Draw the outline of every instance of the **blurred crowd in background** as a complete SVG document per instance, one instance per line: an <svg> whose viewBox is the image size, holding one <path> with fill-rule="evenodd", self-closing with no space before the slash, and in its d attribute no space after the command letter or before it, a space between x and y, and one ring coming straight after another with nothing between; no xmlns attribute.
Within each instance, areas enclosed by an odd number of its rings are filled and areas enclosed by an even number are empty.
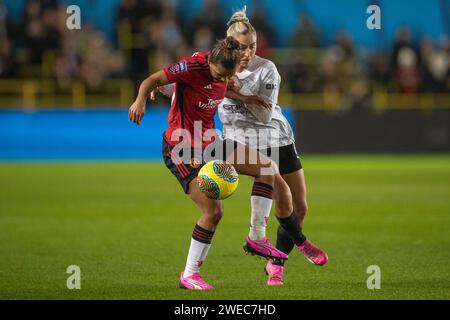
<svg viewBox="0 0 450 320"><path fill-rule="evenodd" d="M194 51L206 51L212 47L216 39L224 37L228 18L217 0L204 0L202 8L194 19L184 19L172 1L146 0L122 0L117 9L116 41L111 41L92 26L84 23L81 31L70 31L66 25L66 6L62 6L58 0L27 0L20 24L12 23L4 3L0 0L0 78L33 77L33 66L42 64L48 54L51 58L51 73L60 88L68 87L73 79L81 80L89 90L95 91L106 78L128 78L136 85L151 72L168 65L182 57L191 55ZM441 93L450 92L450 43L448 37L438 41L425 38L415 42L411 29L405 26L398 28L395 40L388 49L367 51L355 44L346 30L337 30L334 45L324 45L320 26L306 13L300 14L298 25L288 46L290 51L283 56L283 49L273 50L276 34L263 6L253 6L247 9L250 20L258 32L258 55L274 60L277 64L283 79L283 91L295 93L335 92L347 94L362 104L375 88L382 87L388 92L396 92L408 94L423 92Z"/></svg>

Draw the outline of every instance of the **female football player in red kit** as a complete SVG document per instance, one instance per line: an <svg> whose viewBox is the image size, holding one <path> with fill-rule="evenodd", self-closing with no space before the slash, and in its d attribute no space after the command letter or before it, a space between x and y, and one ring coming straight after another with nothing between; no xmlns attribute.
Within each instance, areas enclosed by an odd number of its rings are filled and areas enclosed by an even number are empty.
<svg viewBox="0 0 450 320"><path fill-rule="evenodd" d="M204 161L196 158L198 150L204 150L212 146L216 153L216 158L233 165L237 172L254 178L255 183L252 193L252 201L258 204L258 210L270 210L272 194L276 178L280 196L276 199L277 209L288 215L293 211L291 194L288 186L279 175L277 166L273 161L247 146L234 141L221 139L210 134L214 128L214 116L218 106L224 98L227 91L227 82L235 73L240 62L240 45L235 39L229 37L218 42L211 52L198 53L156 73L144 80L140 87L138 96L129 110L129 119L139 125L144 117L147 98L157 87L175 83L175 91L168 117L168 126L163 137L163 157L166 165L179 181L184 191L195 203L201 211L201 216L194 228L185 269L180 275L180 287L188 289L204 290L213 289L213 286L204 281L200 274L200 268L208 253L215 230L223 214L222 201L209 199L199 188L195 179ZM246 243L247 248L253 248L254 253L270 258L287 259L287 255L275 248L267 238L254 241L247 236ZM254 164L250 163L249 159L256 160ZM241 160L243 153L245 162Z"/></svg>

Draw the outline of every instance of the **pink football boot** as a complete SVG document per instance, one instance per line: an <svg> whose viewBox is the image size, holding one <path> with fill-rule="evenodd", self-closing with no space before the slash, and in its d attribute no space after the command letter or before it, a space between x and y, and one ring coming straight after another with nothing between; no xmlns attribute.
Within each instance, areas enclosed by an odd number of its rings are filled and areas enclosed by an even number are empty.
<svg viewBox="0 0 450 320"><path fill-rule="evenodd" d="M266 265L265 270L266 274L268 277L267 284L270 286L279 286L283 285L283 274L284 268L283 266L275 265L269 260Z"/></svg>
<svg viewBox="0 0 450 320"><path fill-rule="evenodd" d="M255 254L267 258L271 258L284 260L288 260L288 255L277 249L272 245L271 241L267 238L260 240L252 240L247 236L243 249L248 253Z"/></svg>
<svg viewBox="0 0 450 320"><path fill-rule="evenodd" d="M180 279L179 282L180 288L188 289L193 290L209 290L214 289L214 287L203 280L200 274L201 273L194 273L192 276L188 277L183 277L183 271L180 275Z"/></svg>
<svg viewBox="0 0 450 320"><path fill-rule="evenodd" d="M298 250L305 255L306 258L313 264L321 266L327 263L328 259L328 258L327 254L311 242L309 240L305 240L304 243L297 247Z"/></svg>

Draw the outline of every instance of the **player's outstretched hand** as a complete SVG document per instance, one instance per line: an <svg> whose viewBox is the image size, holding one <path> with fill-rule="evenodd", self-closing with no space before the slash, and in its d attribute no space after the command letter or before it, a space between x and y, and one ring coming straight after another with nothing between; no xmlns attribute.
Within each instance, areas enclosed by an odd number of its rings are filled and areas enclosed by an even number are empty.
<svg viewBox="0 0 450 320"><path fill-rule="evenodd" d="M238 93L242 87L242 84L236 76L233 76L228 80L227 85L227 89Z"/></svg>
<svg viewBox="0 0 450 320"><path fill-rule="evenodd" d="M138 98L132 105L129 109L129 121L131 121L139 125L140 125L145 113L146 101Z"/></svg>
<svg viewBox="0 0 450 320"><path fill-rule="evenodd" d="M265 101L265 100L258 96L253 95L251 96L245 96L245 98L243 102L246 104L253 104L258 105L262 107L267 109L271 109L271 104Z"/></svg>

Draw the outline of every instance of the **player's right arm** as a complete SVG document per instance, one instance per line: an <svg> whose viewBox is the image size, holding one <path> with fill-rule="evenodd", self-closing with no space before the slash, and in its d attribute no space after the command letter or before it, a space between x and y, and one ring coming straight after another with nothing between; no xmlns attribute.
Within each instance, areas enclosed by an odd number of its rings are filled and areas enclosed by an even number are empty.
<svg viewBox="0 0 450 320"><path fill-rule="evenodd" d="M171 84L167 85L160 87L157 88L151 92L150 97L151 100L155 100L156 99L156 95L158 92L169 98L172 98L173 94L174 94L175 84Z"/></svg>
<svg viewBox="0 0 450 320"><path fill-rule="evenodd" d="M143 81L140 86L138 95L135 101L129 109L129 120L139 125L144 117L146 105L147 98L153 90L154 90L158 87L163 86L169 84L169 81L165 72L162 70L153 74Z"/></svg>

